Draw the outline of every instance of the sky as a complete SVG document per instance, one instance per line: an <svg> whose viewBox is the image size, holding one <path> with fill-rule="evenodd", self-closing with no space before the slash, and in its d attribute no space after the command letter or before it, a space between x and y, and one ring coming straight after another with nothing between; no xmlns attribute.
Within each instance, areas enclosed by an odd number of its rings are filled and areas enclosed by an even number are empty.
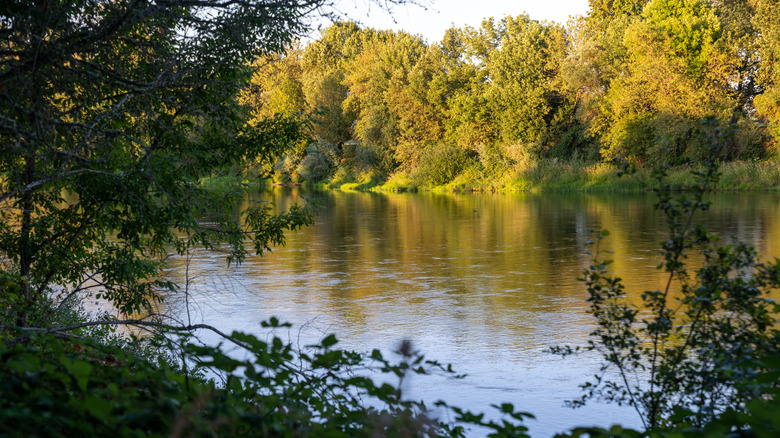
<svg viewBox="0 0 780 438"><path fill-rule="evenodd" d="M565 24L570 16L585 15L588 10L588 0L428 0L429 5L426 10L420 7L412 5L393 8L392 15L376 5L364 0L341 0L337 6L346 16L367 26L382 29L404 30L413 34L421 34L429 43L440 42L446 29L450 28L453 24L457 27L471 26L478 28L484 18L492 17L516 16L526 12L532 19L554 21Z"/></svg>

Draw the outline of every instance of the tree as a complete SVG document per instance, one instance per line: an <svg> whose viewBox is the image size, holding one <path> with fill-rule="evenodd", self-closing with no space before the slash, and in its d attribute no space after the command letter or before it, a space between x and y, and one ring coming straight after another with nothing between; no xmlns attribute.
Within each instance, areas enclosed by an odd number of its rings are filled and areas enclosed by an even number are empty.
<svg viewBox="0 0 780 438"><path fill-rule="evenodd" d="M235 193L215 192L198 183L200 177L222 167L268 156L302 136L300 123L283 116L249 122L236 97L250 75L249 61L282 50L304 27L305 14L328 3L309 0L62 0L10 0L0 5L0 284L0 381L0 428L2 435L231 436L353 436L437 434L452 430L424 414L424 404L401 400L400 389L346 371L372 363L401 380L410 369L424 374L432 365L406 345L399 365L385 361L377 350L370 356L334 349L335 336L329 336L306 354L295 355L292 345L277 338L262 340L246 334L220 335L249 352L251 359L239 362L216 347L187 344L188 334L202 325L170 326L143 318L123 321L67 321L74 295L95 291L125 313L146 311L162 290L177 288L159 277L159 267L170 251L183 252L196 243L215 249L219 243L229 243L231 261L240 261L246 252L244 239L249 237L257 253L283 241L283 230L307 224L311 217L300 207L275 216L264 206L234 216ZM181 361L180 367L155 364L132 349L106 345L107 338L86 329L124 323L173 331ZM226 379L223 387L189 372L188 364L214 369ZM64 300L56 302L55 290L68 290ZM272 318L266 327L283 327ZM503 412L523 418L506 407Z"/></svg>
<svg viewBox="0 0 780 438"><path fill-rule="evenodd" d="M240 1L182 0L39 1L11 0L0 5L0 230L0 248L5 288L2 297L3 309L14 314L2 320L3 327L42 324L51 316L43 305L56 289L67 291L67 298L87 291L109 300L124 313L149 311L149 302L160 298L160 291L177 289L158 274L160 265L170 251L181 253L193 244L214 248L223 241L229 245L228 260L239 263L247 251L246 238L258 253L283 242L283 230L309 223L309 214L298 206L281 215L272 215L268 206L253 207L238 217L232 211L240 193L224 193L206 188L197 181L216 169L268 157L304 136L299 121L284 116L250 122L235 97L251 73L249 62L272 53L280 53L306 29L306 16L330 5L327 0Z"/></svg>
<svg viewBox="0 0 780 438"><path fill-rule="evenodd" d="M561 26L531 20L527 15L514 18L503 18L494 30L488 29L488 34L496 33L495 49L485 61L490 81L488 96L498 120L501 139L505 142L520 142L535 146L540 151L545 142L555 142L549 138L555 124L567 119L565 113L571 109L571 104L564 90L560 70L561 63L565 56L567 45L566 34Z"/></svg>
<svg viewBox="0 0 780 438"><path fill-rule="evenodd" d="M587 18L592 28L599 31L603 31L611 25L613 20L640 14L643 8L648 2L647 0L589 0L590 9Z"/></svg>
<svg viewBox="0 0 780 438"><path fill-rule="evenodd" d="M751 21L759 33L757 42L760 62L757 73L758 92L755 98L755 105L760 116L770 124L769 129L775 140L780 139L780 89L778 82L778 61L780 61L780 25L780 4L775 0L756 0L748 3L756 9Z"/></svg>
<svg viewBox="0 0 780 438"><path fill-rule="evenodd" d="M302 85L301 48L296 45L286 49L285 53L273 53L259 58L251 64L253 72L248 84L240 91L239 101L248 113L248 123L255 126L276 118L298 120L304 125L306 104ZM284 148L279 149L275 156L258 156L251 165L250 172L266 176L273 174L275 170L280 170L280 174L274 176L283 178L288 177L301 160L308 142L308 135L302 135Z"/></svg>
<svg viewBox="0 0 780 438"><path fill-rule="evenodd" d="M728 91L716 84L711 64L715 43L720 36L720 22L714 9L706 2L669 0L648 3L640 16L634 18L625 29L623 39L628 56L623 75L612 82L603 102L600 126L603 130L603 157L610 159L620 156L629 156L637 162L680 164L688 161L706 159L707 141L701 122L711 115L726 123L732 114L733 104Z"/></svg>
<svg viewBox="0 0 780 438"><path fill-rule="evenodd" d="M247 106L250 113L249 123L261 123L278 115L300 116L305 111L306 107L302 81L303 71L301 64L302 49L296 46L288 48L282 53L273 53L255 60L252 64L253 73L248 85L241 90L239 101L242 105Z"/></svg>
<svg viewBox="0 0 780 438"><path fill-rule="evenodd" d="M415 54L413 63L407 67L398 70L391 78L387 93L386 100L398 123L398 143L395 153L395 157L402 167L408 169L418 164L421 152L428 147L432 147L443 138L442 108L436 106L437 101L432 101L430 90L433 78L441 69L441 61L436 50L422 43L419 39L406 37L395 43L393 50L402 51L407 50Z"/></svg>
<svg viewBox="0 0 780 438"><path fill-rule="evenodd" d="M323 31L321 37L307 46L303 58L305 72L304 87L308 110L312 114L314 135L318 142L328 143L341 147L352 138L352 127L357 115L344 104L350 94L345 78L348 66L363 50L368 41L374 37L375 32L370 29L361 29L355 22L336 22Z"/></svg>
<svg viewBox="0 0 780 438"><path fill-rule="evenodd" d="M734 102L733 114L731 120L732 124L742 117L749 117L754 111L753 100L760 91L760 87L758 79L762 56L760 52L760 45L761 35L766 32L753 22L760 14L755 3L748 0L727 0L716 3L716 12L719 18L720 26L720 36L714 44L711 65L716 84L725 89L731 94Z"/></svg>
<svg viewBox="0 0 780 438"><path fill-rule="evenodd" d="M351 93L344 103L344 107L357 115L355 127L355 138L361 142L361 147L377 150L382 162L383 173L389 173L399 165L413 166L417 157L415 149L420 149L421 137L430 136L437 128L435 120L430 124L420 117L426 111L424 90L426 79L425 65L416 68L428 51L426 44L418 37L402 32L392 32L376 33L372 32L360 55L351 60L344 79ZM417 86L410 86L415 68L418 80Z"/></svg>

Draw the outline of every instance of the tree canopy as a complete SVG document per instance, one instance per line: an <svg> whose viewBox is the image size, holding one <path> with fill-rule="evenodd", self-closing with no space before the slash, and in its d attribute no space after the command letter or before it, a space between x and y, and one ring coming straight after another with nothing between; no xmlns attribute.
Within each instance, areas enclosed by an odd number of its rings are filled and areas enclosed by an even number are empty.
<svg viewBox="0 0 780 438"><path fill-rule="evenodd" d="M699 163L707 153L705 127L712 119L734 128L720 160L762 159L776 154L775 46L777 41L774 2L761 0L708 1L704 0L657 0L648 2L592 1L589 14L564 25L534 20L527 16L486 18L480 27L449 28L441 42L427 42L417 35L362 28L352 22L341 22L324 30L320 38L304 46L299 80L305 89L306 111L315 123L317 141L336 145L324 172L307 172L316 180L361 179L372 173L384 178L391 174L423 175L419 167L431 168L443 163L421 163L421 157L447 156L430 150L458 147L465 158L460 170L471 178L495 179L531 159L568 159L596 162L621 157L640 165ZM292 168L306 171L314 161L301 154ZM276 81L264 93L277 93L287 82ZM290 178L277 165L277 180Z"/></svg>
<svg viewBox="0 0 780 438"><path fill-rule="evenodd" d="M275 216L267 205L256 206L238 215L234 211L241 194L205 188L199 180L222 168L268 161L307 136L297 112L304 110L304 90L296 73L273 62L266 64L266 79L279 84L278 90L253 103L250 113L237 97L264 56L280 61L293 58L279 55L308 28L312 14L327 13L328 0L238 1L183 0L81 0L43 1L11 0L0 5L0 229L0 261L7 286L1 306L15 309L15 317L2 324L22 326L38 324L50 316L37 314L34 308L58 290L66 296L93 291L125 313L144 312L163 291L177 288L158 274L160 265L170 252L184 252L191 244L215 248L227 242L229 261L240 262L248 248L260 253L283 241L283 230L303 225L311 219L299 206Z"/></svg>

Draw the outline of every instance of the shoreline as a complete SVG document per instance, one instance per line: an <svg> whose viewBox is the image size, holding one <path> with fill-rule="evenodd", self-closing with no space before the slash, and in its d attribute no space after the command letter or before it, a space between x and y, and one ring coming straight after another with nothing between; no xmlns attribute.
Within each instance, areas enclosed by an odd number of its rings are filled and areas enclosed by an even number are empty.
<svg viewBox="0 0 780 438"><path fill-rule="evenodd" d="M458 175L449 183L436 186L416 185L408 174L400 172L383 179L372 175L355 176L322 182L298 181L275 181L269 178L251 178L235 175L214 176L201 180L201 184L213 187L240 185L255 187L297 187L330 190L392 193L421 192L484 193L547 192L621 193L638 193L650 191L659 184L654 178L650 169L640 168L630 175L618 176L619 166L607 163L589 163L552 160L541 160L522 169L509 169L502 174L492 178L484 175ZM715 191L748 192L780 192L780 162L772 160L759 161L738 161L721 163L719 169L721 176ZM676 191L683 191L693 183L694 178L692 173L701 169L702 165L684 165L668 168L666 182ZM346 172L335 172L342 175Z"/></svg>

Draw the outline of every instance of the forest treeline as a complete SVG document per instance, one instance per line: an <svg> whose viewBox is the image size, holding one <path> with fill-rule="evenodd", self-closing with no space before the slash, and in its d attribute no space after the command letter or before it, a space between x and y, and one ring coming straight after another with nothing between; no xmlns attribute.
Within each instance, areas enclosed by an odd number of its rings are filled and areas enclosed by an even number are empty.
<svg viewBox="0 0 780 438"><path fill-rule="evenodd" d="M682 165L703 161L714 135L726 137L720 159L724 161L765 159L774 156L780 132L780 96L778 60L780 53L780 7L776 0L591 0L589 14L564 24L532 20L528 15L485 19L479 28L449 28L440 42L428 43L420 35L361 27L353 22L338 22L323 30L320 38L256 60L252 81L240 98L254 121L280 116L299 118L309 123L310 140L302 140L272 163L252 169L251 175L271 177L278 182L374 183L387 181L416 186L436 186L461 182L484 186L497 186L521 170L545 161L597 163L620 159L648 168L661 164Z"/></svg>

